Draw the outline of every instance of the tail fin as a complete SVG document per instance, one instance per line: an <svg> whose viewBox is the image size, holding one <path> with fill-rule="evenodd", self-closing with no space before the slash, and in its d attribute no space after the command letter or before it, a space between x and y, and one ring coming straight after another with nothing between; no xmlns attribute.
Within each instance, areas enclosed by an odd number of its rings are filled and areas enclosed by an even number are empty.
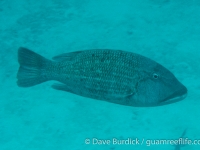
<svg viewBox="0 0 200 150"><path fill-rule="evenodd" d="M48 60L40 55L32 51L22 47L21 46L18 50L18 61L20 65L20 67L18 71L17 77L18 81L17 82L18 86L23 87L28 87L33 86L37 84L39 84L48 80L45 74L45 67L47 63L50 60Z"/></svg>

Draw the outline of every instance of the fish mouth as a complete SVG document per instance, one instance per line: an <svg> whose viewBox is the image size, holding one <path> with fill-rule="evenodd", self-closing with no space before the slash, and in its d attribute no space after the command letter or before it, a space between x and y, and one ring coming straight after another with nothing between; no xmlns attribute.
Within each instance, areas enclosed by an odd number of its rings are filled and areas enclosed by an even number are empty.
<svg viewBox="0 0 200 150"><path fill-rule="evenodd" d="M181 100L182 100L187 97L187 89L184 85L180 90L175 91L174 93L167 97L162 101L161 100L162 105L164 102L164 104L168 104L180 101Z"/></svg>

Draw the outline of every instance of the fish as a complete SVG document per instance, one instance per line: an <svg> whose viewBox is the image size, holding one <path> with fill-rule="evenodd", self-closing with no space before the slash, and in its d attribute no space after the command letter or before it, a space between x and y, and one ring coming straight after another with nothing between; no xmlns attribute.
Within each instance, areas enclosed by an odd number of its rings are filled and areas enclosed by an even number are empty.
<svg viewBox="0 0 200 150"><path fill-rule="evenodd" d="M51 80L58 81L51 87L57 90L65 91L70 93L89 98L127 106L140 107L148 107L159 106L174 103L184 99L187 95L187 89L170 71L160 64L151 59L136 53L121 50L103 49L97 49L83 50L61 54L52 58L52 60L46 58L24 47L20 47L18 50L18 56L19 68L17 74L17 85L20 87L30 87Z"/></svg>
<svg viewBox="0 0 200 150"><path fill-rule="evenodd" d="M185 143L182 141L184 143L179 143L176 145L174 145L175 149L173 150L181 150L181 146L182 147L186 146L187 143ZM184 138L186 134L187 128L183 131L183 132L181 136L180 136L178 140L183 139Z"/></svg>

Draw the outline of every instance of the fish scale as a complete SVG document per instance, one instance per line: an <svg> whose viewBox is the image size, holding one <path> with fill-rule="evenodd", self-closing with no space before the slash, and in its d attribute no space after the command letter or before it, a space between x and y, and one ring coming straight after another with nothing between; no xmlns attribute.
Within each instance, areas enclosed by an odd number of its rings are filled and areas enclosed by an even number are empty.
<svg viewBox="0 0 200 150"><path fill-rule="evenodd" d="M126 55L120 55L120 53L112 53L112 51L90 51L92 52L86 51L86 54L82 53L78 53L80 54L72 61L71 62L72 67L69 68L73 69L68 72L72 73L70 78L75 81L82 78L86 79L87 80L82 80L82 84L85 85L83 88L87 88L91 91L95 91L96 93L98 90L98 94L104 95L105 94L109 92L109 93L116 94L129 94L131 93L128 87L127 81L130 81L126 77L131 78L125 75L128 74L133 74L132 72L128 71L130 68L129 66L125 68L125 63L121 63L122 65L121 69L117 68L109 69L112 67L116 64L120 64L119 61L120 63L119 57L124 56ZM84 68L81 66L85 66L86 65L88 66ZM97 90L90 90L92 89L99 89ZM76 72L73 72L73 70L76 70ZM119 83L115 82L119 80ZM76 76L73 75L76 73ZM100 85L99 83L98 81L100 81ZM104 59L104 61L101 60ZM93 53L96 52L95 54ZM88 64L90 65L89 67ZM84 70L83 72L81 71ZM102 98L97 98L100 99Z"/></svg>

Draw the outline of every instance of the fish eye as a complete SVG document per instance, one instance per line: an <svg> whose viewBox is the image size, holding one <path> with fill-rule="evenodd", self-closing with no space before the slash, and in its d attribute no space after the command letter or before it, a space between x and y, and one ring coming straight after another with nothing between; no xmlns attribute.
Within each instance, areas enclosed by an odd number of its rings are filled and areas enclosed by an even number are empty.
<svg viewBox="0 0 200 150"><path fill-rule="evenodd" d="M158 79L159 77L159 75L155 73L154 72L153 77L154 79Z"/></svg>

